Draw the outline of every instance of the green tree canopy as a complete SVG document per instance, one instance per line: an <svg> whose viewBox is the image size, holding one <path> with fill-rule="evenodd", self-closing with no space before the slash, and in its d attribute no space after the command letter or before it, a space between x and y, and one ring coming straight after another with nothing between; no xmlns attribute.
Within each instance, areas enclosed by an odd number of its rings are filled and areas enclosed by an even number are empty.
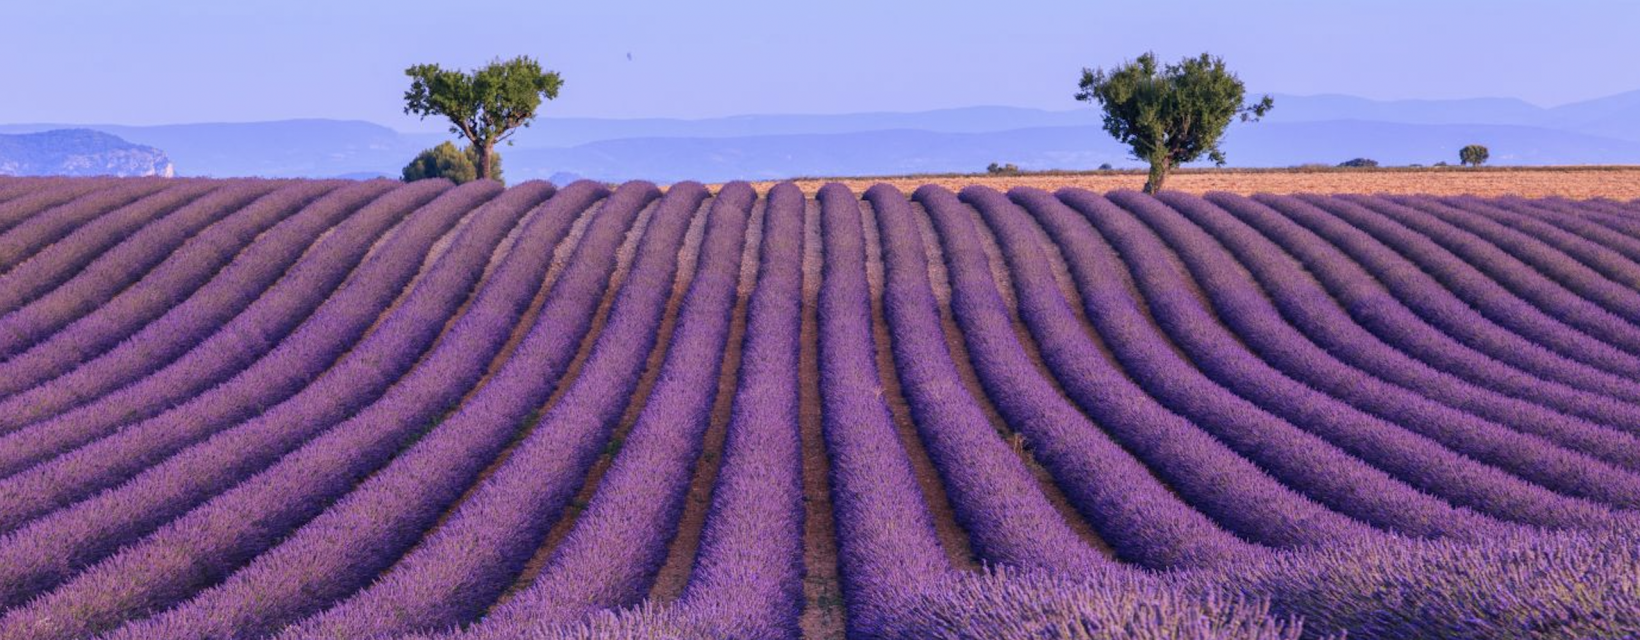
<svg viewBox="0 0 1640 640"><path fill-rule="evenodd" d="M477 155L472 145L460 150L452 142L445 142L437 146L423 151L403 169L402 178L406 183L423 179L446 178L458 184L477 179ZM503 180L500 155L495 153L491 159L488 178L499 182Z"/></svg>
<svg viewBox="0 0 1640 640"><path fill-rule="evenodd" d="M1084 68L1076 100L1099 103L1104 110L1103 124L1106 131L1131 148L1135 158L1149 162L1151 170L1144 190L1150 194L1160 190L1169 171L1182 164L1201 158L1204 154L1221 167L1226 159L1218 144L1227 125L1237 117L1244 121L1255 121L1273 108L1273 99L1267 95L1253 105L1244 105L1245 87L1238 77L1226 69L1223 59L1205 54L1161 67L1152 52L1108 70Z"/></svg>
<svg viewBox="0 0 1640 640"><path fill-rule="evenodd" d="M476 175L492 176L490 169L496 143L508 140L520 128L530 126L542 101L556 98L563 82L556 72L543 70L537 61L525 55L509 60L496 60L472 72L446 70L435 64L414 65L405 72L413 81L405 96L405 113L421 116L438 115L447 117L451 123L450 131L467 139L473 152Z"/></svg>
<svg viewBox="0 0 1640 640"><path fill-rule="evenodd" d="M1463 165L1478 167L1485 163L1489 158L1489 150L1485 146L1477 144L1473 144L1463 147L1460 151L1460 160Z"/></svg>

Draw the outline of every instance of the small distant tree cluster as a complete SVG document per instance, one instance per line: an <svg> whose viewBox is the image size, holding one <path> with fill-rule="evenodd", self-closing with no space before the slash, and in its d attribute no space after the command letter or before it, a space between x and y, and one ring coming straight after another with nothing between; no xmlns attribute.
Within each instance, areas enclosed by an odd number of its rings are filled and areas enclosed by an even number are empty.
<svg viewBox="0 0 1640 640"><path fill-rule="evenodd" d="M405 95L405 113L425 117L435 115L447 117L451 123L450 132L466 139L472 152L476 175L490 177L495 145L511 138L517 130L530 126L543 99L555 99L563 81L557 72L543 70L538 62L526 55L509 60L496 60L473 72L443 69L437 64L414 65L404 72L413 80Z"/></svg>
<svg viewBox="0 0 1640 640"><path fill-rule="evenodd" d="M402 174L403 181L408 182L426 179L445 178L459 184L477 179L477 153L471 145L462 150L450 142L445 142L437 146L423 151L404 168ZM499 154L491 156L488 178L500 182L504 182Z"/></svg>
<svg viewBox="0 0 1640 640"><path fill-rule="evenodd" d="M1218 143L1231 120L1256 121L1273 108L1273 99L1266 95L1252 105L1244 105L1245 87L1238 77L1228 71L1222 59L1205 54L1161 67L1151 52L1109 70L1084 68L1076 100L1099 103L1104 110L1103 128L1132 149L1133 155L1151 166L1145 189L1150 194L1160 190L1168 173L1175 167L1206 156L1222 167L1226 158Z"/></svg>
<svg viewBox="0 0 1640 640"><path fill-rule="evenodd" d="M1485 163L1489 158L1489 150L1485 146L1477 144L1472 144L1464 147L1460 150L1459 155L1461 163L1466 166L1478 167Z"/></svg>
<svg viewBox="0 0 1640 640"><path fill-rule="evenodd" d="M1341 163L1337 166L1341 168L1375 168L1380 166L1378 162L1374 160L1366 158L1356 158Z"/></svg>
<svg viewBox="0 0 1640 640"><path fill-rule="evenodd" d="M1098 168L1098 170L1105 171L1109 171L1114 170L1113 164L1106 162L1108 163L1102 163Z"/></svg>
<svg viewBox="0 0 1640 640"><path fill-rule="evenodd" d="M1020 173L1019 167L1012 163L1000 164L993 162L987 166L986 170L988 174L999 175L1014 175Z"/></svg>

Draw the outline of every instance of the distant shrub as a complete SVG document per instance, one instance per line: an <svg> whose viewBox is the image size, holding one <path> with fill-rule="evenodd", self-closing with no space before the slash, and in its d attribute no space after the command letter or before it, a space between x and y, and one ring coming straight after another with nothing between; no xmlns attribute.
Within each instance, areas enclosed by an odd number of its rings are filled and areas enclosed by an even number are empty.
<svg viewBox="0 0 1640 640"><path fill-rule="evenodd" d="M1020 173L1020 169L1013 163L1000 164L993 162L987 166L986 171L988 174L1001 175L1012 175Z"/></svg>
<svg viewBox="0 0 1640 640"><path fill-rule="evenodd" d="M452 143L447 141L435 147L423 151L403 169L402 178L406 183L424 179L445 178L459 184L471 181L477 178L476 153L470 146L463 150L458 148ZM489 177L499 182L503 180L499 153L492 156Z"/></svg>
<svg viewBox="0 0 1640 640"><path fill-rule="evenodd" d="M1344 168L1376 168L1380 166L1378 162L1374 160L1366 158L1356 158L1340 163L1337 167Z"/></svg>
<svg viewBox="0 0 1640 640"><path fill-rule="evenodd" d="M1432 166L1439 167L1446 167L1450 166L1447 162L1443 161L1440 161L1436 163Z"/></svg>
<svg viewBox="0 0 1640 640"><path fill-rule="evenodd" d="M1114 169L1113 165L1107 162L1108 163L1102 163L1097 169L1104 171L1109 171Z"/></svg>
<svg viewBox="0 0 1640 640"><path fill-rule="evenodd" d="M1468 166L1479 167L1489 159L1489 150L1485 146L1477 144L1471 144L1462 148L1459 153L1461 164Z"/></svg>

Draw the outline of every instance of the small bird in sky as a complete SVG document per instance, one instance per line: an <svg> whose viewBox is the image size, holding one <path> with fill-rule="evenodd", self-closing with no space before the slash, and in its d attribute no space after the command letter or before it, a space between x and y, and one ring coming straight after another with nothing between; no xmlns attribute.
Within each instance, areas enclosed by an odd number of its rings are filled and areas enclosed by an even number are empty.
<svg viewBox="0 0 1640 640"><path fill-rule="evenodd" d="M627 51L626 55L626 59L629 61L633 61L633 57L631 53Z"/></svg>

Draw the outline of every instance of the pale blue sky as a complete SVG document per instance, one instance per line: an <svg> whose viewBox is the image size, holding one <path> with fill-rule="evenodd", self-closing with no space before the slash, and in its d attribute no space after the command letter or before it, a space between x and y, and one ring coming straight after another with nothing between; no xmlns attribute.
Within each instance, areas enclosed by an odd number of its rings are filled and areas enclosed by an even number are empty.
<svg viewBox="0 0 1640 640"><path fill-rule="evenodd" d="M401 115L404 67L423 61L469 68L494 56L533 55L567 79L562 97L546 106L543 115L694 118L737 114L899 111L987 104L1069 109L1080 67L1108 65L1150 49L1169 60L1206 50L1224 57L1253 90L1296 94L1343 93L1375 98L1516 97L1547 106L1640 89L1640 3L1623 0L1283 0L1098 1L792 2L741 0L642 2L613 0L480 2L404 0L163 0L147 3L107 0L0 0L0 121L139 124L322 117L372 120L403 129L441 129Z"/></svg>

